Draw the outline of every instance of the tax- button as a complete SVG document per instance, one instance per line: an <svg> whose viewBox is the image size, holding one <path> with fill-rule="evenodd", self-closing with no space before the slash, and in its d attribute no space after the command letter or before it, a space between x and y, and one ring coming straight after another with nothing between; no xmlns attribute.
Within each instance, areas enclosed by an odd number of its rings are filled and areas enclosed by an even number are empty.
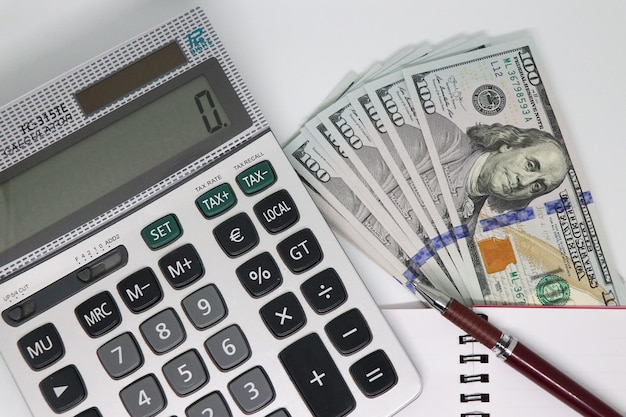
<svg viewBox="0 0 626 417"><path fill-rule="evenodd" d="M182 229L175 215L169 214L145 227L141 232L142 237L147 245L152 249L157 249L170 243L177 239L182 233Z"/></svg>
<svg viewBox="0 0 626 417"><path fill-rule="evenodd" d="M236 178L237 182L242 190L247 195L251 195L261 191L273 184L276 180L276 176L272 166L269 161L263 161L240 173Z"/></svg>

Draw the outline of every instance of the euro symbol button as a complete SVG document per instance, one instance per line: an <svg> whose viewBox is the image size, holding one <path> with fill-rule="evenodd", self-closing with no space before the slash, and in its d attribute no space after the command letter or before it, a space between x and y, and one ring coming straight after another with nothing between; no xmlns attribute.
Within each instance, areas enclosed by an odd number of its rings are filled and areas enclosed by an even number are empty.
<svg viewBox="0 0 626 417"><path fill-rule="evenodd" d="M220 246L229 257L237 257L247 252L259 244L259 238L256 229L248 215L242 212L228 219L217 226L213 231L214 236Z"/></svg>

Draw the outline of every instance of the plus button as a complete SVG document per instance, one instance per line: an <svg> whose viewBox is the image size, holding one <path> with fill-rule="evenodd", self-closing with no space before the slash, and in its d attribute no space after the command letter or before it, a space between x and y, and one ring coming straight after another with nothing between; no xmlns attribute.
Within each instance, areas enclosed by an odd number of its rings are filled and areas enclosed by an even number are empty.
<svg viewBox="0 0 626 417"><path fill-rule="evenodd" d="M310 384L317 383L320 387L324 385L322 378L326 376L326 373L324 373L318 374L316 370L314 370L313 369L312 374L314 377L310 381L309 380Z"/></svg>

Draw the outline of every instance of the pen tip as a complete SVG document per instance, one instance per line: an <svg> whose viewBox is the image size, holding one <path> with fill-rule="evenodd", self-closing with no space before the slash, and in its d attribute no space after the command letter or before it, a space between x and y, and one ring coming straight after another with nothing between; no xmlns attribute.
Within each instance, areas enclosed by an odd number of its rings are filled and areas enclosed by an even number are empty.
<svg viewBox="0 0 626 417"><path fill-rule="evenodd" d="M434 308L441 312L445 312L451 300L449 296L435 288L431 285L426 284L417 280L411 280L410 283L421 296Z"/></svg>

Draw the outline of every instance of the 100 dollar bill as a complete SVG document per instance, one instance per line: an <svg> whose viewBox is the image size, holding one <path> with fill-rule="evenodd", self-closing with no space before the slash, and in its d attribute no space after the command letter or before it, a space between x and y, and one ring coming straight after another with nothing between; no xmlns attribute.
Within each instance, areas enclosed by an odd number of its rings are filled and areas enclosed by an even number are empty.
<svg viewBox="0 0 626 417"><path fill-rule="evenodd" d="M592 195L568 145L569 137L557 115L549 88L545 83L543 69L527 39L405 69L404 74L433 165L431 175L436 178L449 215L458 233L459 244L467 245L474 258L477 280L473 285L480 288L483 299L473 301L497 304L591 305L620 305L626 303L626 289L609 258L599 226Z"/></svg>

